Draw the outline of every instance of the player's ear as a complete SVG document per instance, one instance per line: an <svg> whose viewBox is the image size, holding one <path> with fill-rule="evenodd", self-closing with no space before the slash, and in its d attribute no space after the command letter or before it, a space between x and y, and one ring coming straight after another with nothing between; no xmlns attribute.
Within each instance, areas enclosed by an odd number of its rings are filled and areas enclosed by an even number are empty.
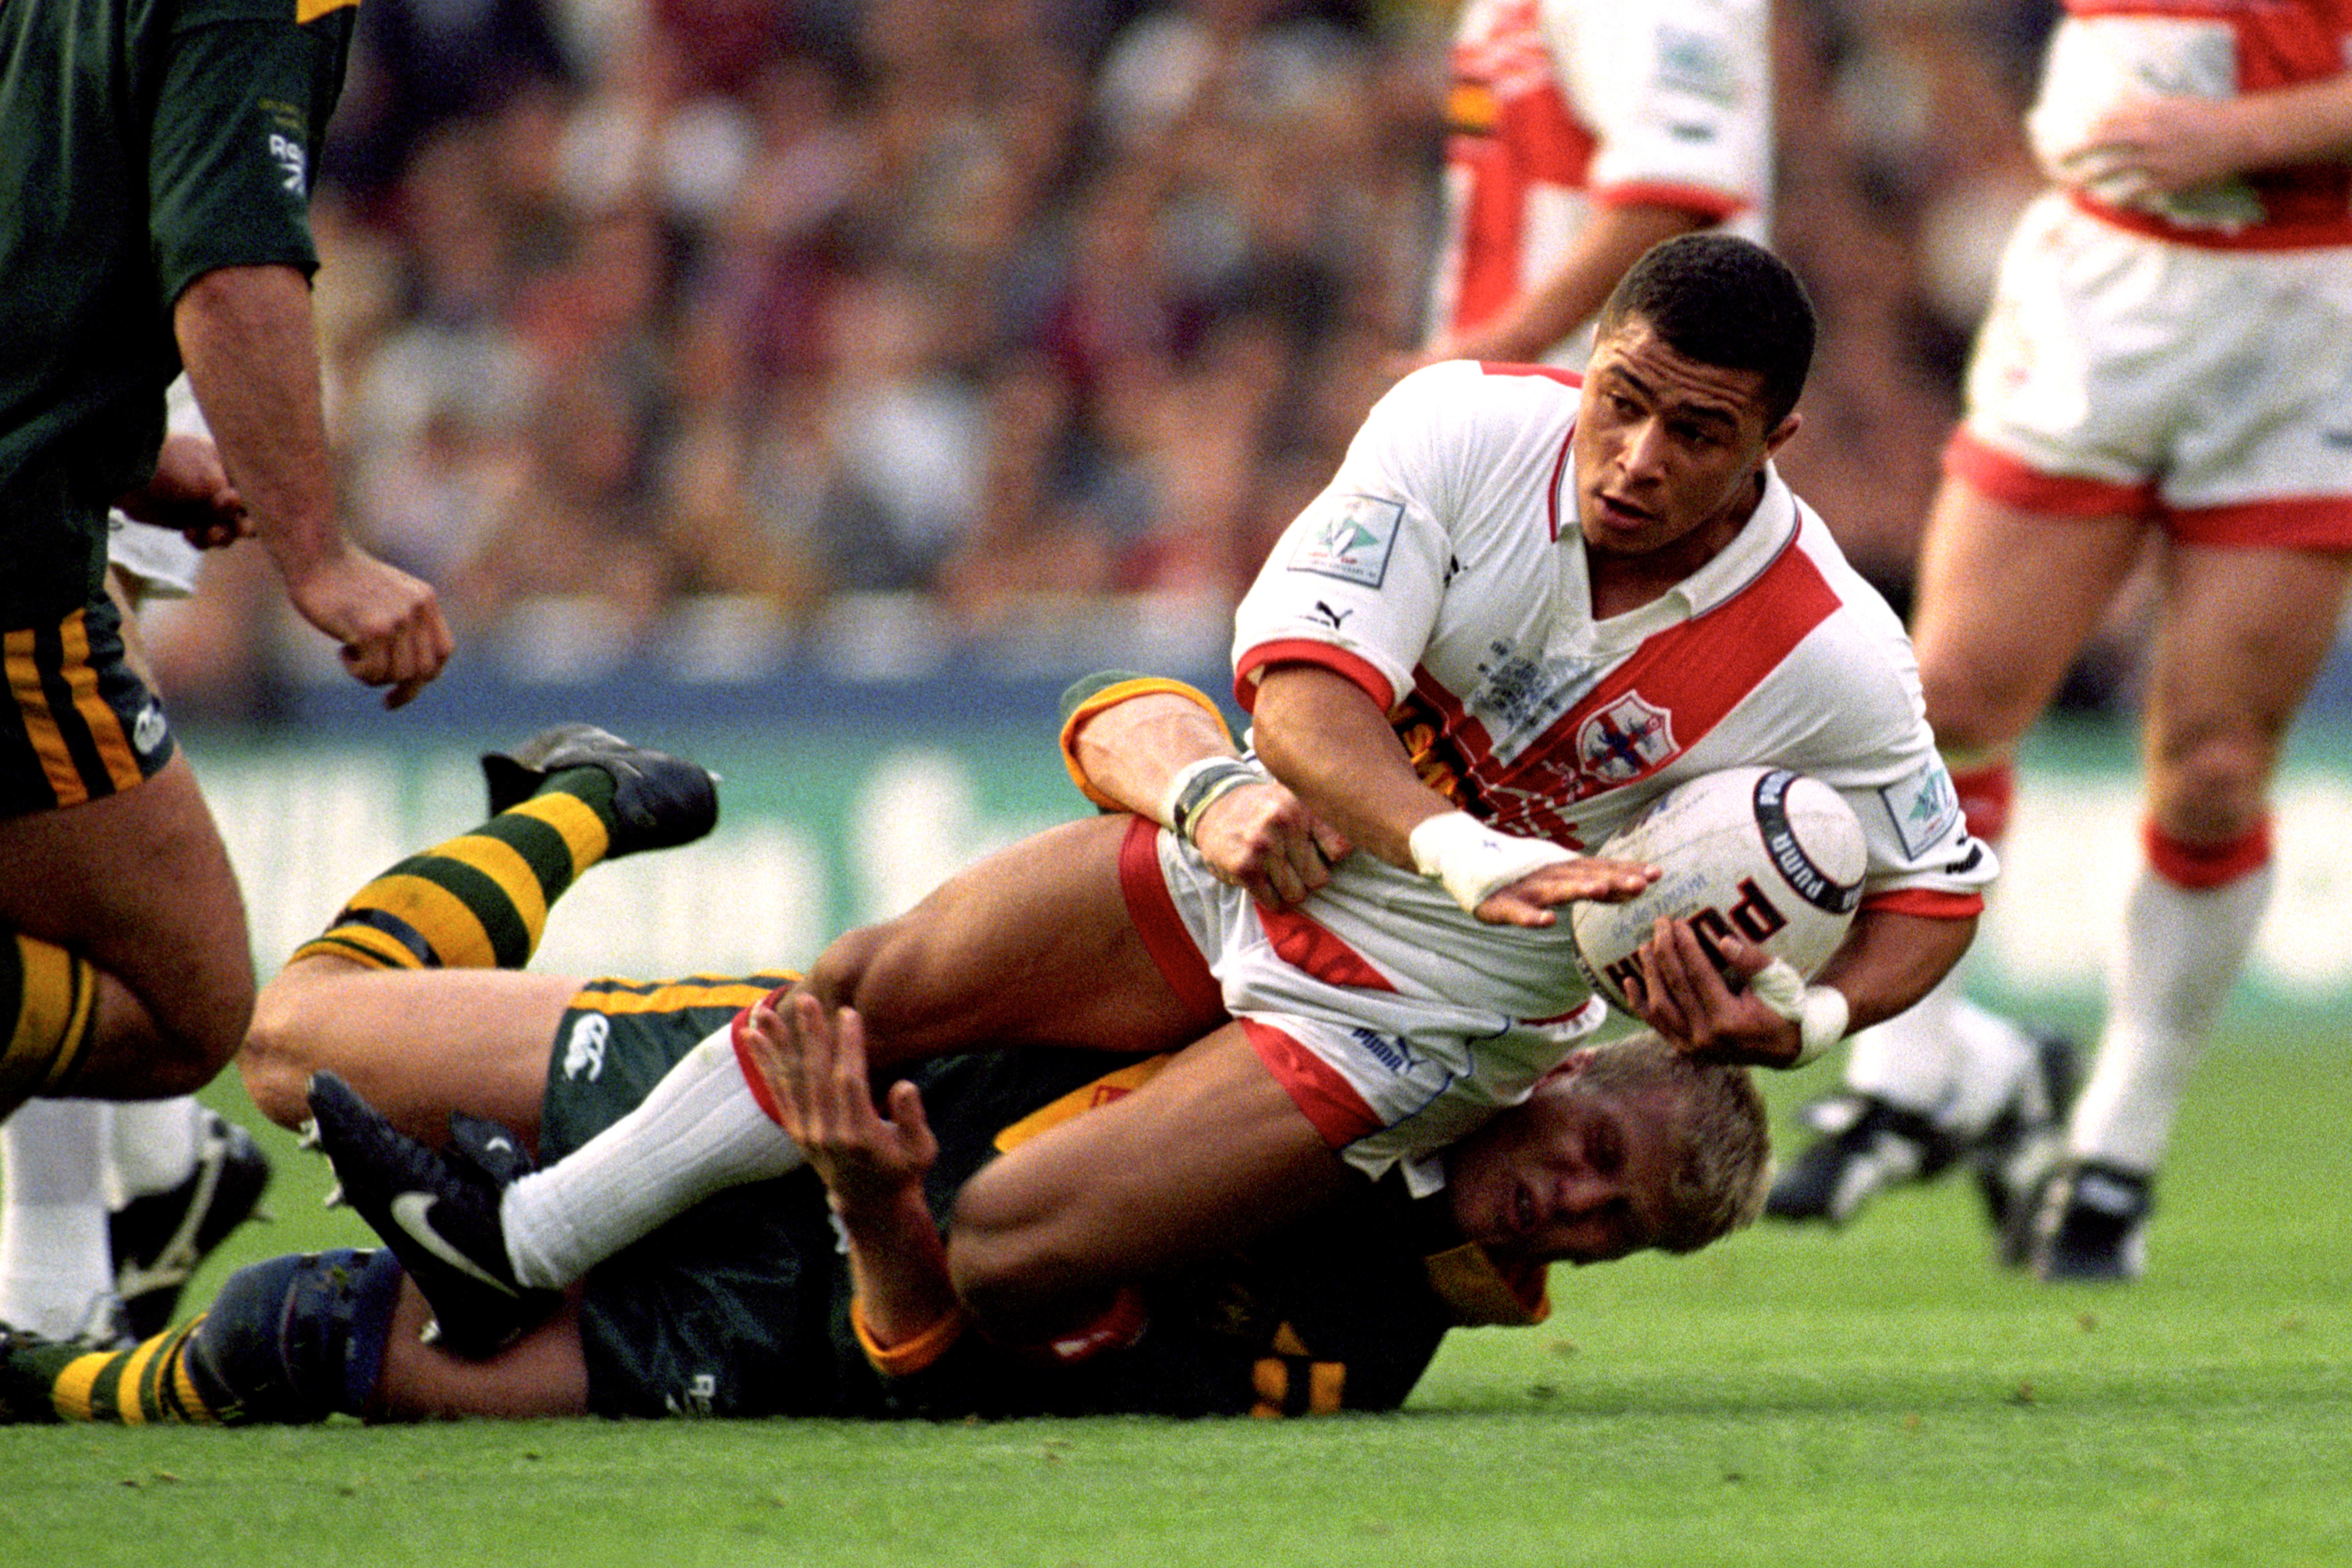
<svg viewBox="0 0 2352 1568"><path fill-rule="evenodd" d="M1792 410L1764 438L1764 456L1768 460L1775 456L1797 432L1802 425L1802 414Z"/></svg>

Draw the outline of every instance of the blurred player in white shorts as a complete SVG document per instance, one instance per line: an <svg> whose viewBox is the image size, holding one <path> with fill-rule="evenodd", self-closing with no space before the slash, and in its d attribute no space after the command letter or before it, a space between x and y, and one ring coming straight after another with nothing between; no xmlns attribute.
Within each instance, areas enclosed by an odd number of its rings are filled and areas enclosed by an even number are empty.
<svg viewBox="0 0 2352 1568"><path fill-rule="evenodd" d="M2028 133L2056 186L2030 205L2012 236L1968 376L1968 411L1946 454L1947 479L1927 526L1914 624L1928 710L1979 836L1999 840L2013 793L2012 751L2146 554L2161 604L2147 686L2145 859L2109 961L2108 1009L2095 1068L2048 1160L2022 1156L1990 1187L2007 1258L2052 1278L2126 1279L2140 1273L2153 1186L2187 1079L2241 970L2271 888L2269 786L2284 736L2334 640L2352 546L2352 5L2329 0L2199 10L2101 3L2072 6L2054 34ZM1950 980L1915 1012L1853 1042L1848 1123L1798 1161L1773 1196L1782 1217L1843 1220L1879 1186L1937 1171L2042 1093L2029 1043L2011 1026L1963 1002Z"/></svg>

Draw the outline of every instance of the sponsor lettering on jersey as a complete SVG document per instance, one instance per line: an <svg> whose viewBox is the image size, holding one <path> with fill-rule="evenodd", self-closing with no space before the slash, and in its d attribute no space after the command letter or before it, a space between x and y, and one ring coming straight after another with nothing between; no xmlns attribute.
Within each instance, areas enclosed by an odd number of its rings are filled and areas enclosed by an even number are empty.
<svg viewBox="0 0 2352 1568"><path fill-rule="evenodd" d="M300 195L307 192L308 186L306 152L299 143L281 134L272 133L268 140L270 155L284 174L283 188L290 194Z"/></svg>
<svg viewBox="0 0 2352 1568"><path fill-rule="evenodd" d="M1401 500L1349 494L1328 499L1327 514L1305 532L1287 563L1287 570L1317 574L1375 589L1381 585L1405 508Z"/></svg>
<svg viewBox="0 0 2352 1568"><path fill-rule="evenodd" d="M1661 21L1655 31L1656 57L1654 84L1662 91L1685 93L1728 107L1737 104L1739 71L1726 38ZM1694 129L1711 140L1714 128L1676 125L1678 134Z"/></svg>

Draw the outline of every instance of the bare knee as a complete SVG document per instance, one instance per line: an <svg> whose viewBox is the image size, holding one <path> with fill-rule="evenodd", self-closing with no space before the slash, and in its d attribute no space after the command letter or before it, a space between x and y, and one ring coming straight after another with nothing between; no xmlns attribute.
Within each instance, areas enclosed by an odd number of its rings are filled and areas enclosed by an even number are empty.
<svg viewBox="0 0 2352 1568"><path fill-rule="evenodd" d="M319 1033L309 1025L324 990L331 985L334 972L320 969L320 961L303 961L290 965L261 990L236 1066L250 1098L266 1117L281 1126L295 1127L308 1117L307 1092L309 1078L320 1064L314 1047Z"/></svg>
<svg viewBox="0 0 2352 1568"><path fill-rule="evenodd" d="M899 1061L966 1043L961 1033L971 1011L965 998L945 993L930 943L920 922L903 919L852 931L834 942L809 968L803 984L828 1009L853 1007L865 1022L869 1051L878 1062Z"/></svg>
<svg viewBox="0 0 2352 1568"><path fill-rule="evenodd" d="M2150 811L2158 828L2168 836L2189 843L2216 844L2236 839L2253 828L2265 811L2274 749L2258 737L2218 731L2162 745L2150 768Z"/></svg>

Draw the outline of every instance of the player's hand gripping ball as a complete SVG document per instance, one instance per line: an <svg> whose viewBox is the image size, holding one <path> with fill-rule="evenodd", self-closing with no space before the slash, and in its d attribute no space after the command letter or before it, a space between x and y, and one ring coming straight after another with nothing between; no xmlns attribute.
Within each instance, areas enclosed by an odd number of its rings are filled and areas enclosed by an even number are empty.
<svg viewBox="0 0 2352 1568"><path fill-rule="evenodd" d="M1858 903L1868 851L1860 821L1838 792L1817 779L1781 768L1743 767L1708 773L1675 787L1593 852L1600 857L1657 865L1664 875L1644 892L1626 903L1577 902L1570 918L1577 960L1593 991L1622 1012L1628 1010L1623 981L1640 973L1636 953L1660 918L1688 918L1701 944L1736 984L1739 977L1723 964L1717 940L1735 933L1811 977L1843 941Z"/></svg>

